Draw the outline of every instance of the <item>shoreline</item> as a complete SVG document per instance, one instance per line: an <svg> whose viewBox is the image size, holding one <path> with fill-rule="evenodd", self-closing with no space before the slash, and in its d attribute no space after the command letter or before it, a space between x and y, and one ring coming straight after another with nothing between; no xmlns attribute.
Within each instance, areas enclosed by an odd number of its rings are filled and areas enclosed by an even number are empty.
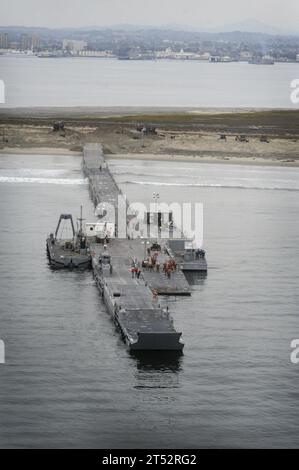
<svg viewBox="0 0 299 470"><path fill-rule="evenodd" d="M106 160L137 160L181 162L188 162L200 164L220 164L237 165L260 166L294 167L299 167L299 160L295 161L271 159L265 159L258 157L223 157L201 156L200 155L192 156L187 155L185 156L180 155L152 154L144 154L111 154L106 156Z"/></svg>
<svg viewBox="0 0 299 470"><path fill-rule="evenodd" d="M161 128L176 129L190 129L198 128L210 132L223 132L239 134L246 133L251 134L262 133L274 136L293 135L299 135L299 107L281 108L242 108L180 107L73 107L4 108L0 106L0 126L33 126L37 127L52 126L55 120L64 121L66 126L85 128L89 126L135 126L141 123Z"/></svg>
<svg viewBox="0 0 299 470"><path fill-rule="evenodd" d="M17 147L13 148L14 147L4 148L0 149L0 155L29 155L52 155L59 156L59 155L63 156L67 155L82 156L82 152L78 151L74 151L69 149L63 148L32 147L24 148Z"/></svg>
<svg viewBox="0 0 299 470"><path fill-rule="evenodd" d="M56 116L65 117L69 116L80 117L97 116L101 117L110 116L115 116L148 115L193 114L209 114L213 115L217 114L248 113L283 112L288 112L299 111L299 107L294 106L277 108L269 107L234 107L188 106L183 105L171 106L81 106L75 106L62 107L56 106L28 106L10 107L0 106L0 117L8 116L19 117L31 116L42 117L51 117Z"/></svg>
<svg viewBox="0 0 299 470"><path fill-rule="evenodd" d="M299 167L299 109L277 110L279 109L231 108L138 108L104 108L93 107L91 108L53 108L50 113L49 108L27 109L14 108L9 111L0 107L0 153L12 154L82 155L82 148L86 142L101 142L107 158L192 162L205 163L222 163L232 164ZM58 130L53 125L59 121L63 121L63 128Z"/></svg>
<svg viewBox="0 0 299 470"><path fill-rule="evenodd" d="M125 153L121 154L110 154L106 155L106 160L133 160L156 161L181 162L191 162L201 164L221 164L236 165L259 166L295 167L299 167L299 160L295 161L285 160L280 160L273 158L250 157L202 156L198 155L190 156L191 155L168 154L137 153ZM22 149L18 147L16 148L0 149L0 157L4 155L12 155L16 156L20 155L25 156L43 155L64 156L77 156L82 157L82 152L63 148L39 148L35 147Z"/></svg>

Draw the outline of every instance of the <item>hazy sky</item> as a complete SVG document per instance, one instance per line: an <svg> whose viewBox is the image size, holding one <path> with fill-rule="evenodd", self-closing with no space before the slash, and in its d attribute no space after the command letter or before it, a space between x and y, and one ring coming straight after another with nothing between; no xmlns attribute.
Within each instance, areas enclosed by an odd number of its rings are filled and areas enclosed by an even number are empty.
<svg viewBox="0 0 299 470"><path fill-rule="evenodd" d="M286 31L287 30L299 30L299 0L0 0L0 26L15 25L57 27L72 26L101 26L117 24L128 24L161 25L174 24L187 25L204 29L212 28L226 24L231 24L253 18Z"/></svg>

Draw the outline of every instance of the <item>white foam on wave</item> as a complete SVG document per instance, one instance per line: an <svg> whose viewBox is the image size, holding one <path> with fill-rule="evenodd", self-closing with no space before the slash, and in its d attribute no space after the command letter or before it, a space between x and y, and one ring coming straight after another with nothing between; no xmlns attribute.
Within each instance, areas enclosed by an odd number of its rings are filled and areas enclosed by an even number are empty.
<svg viewBox="0 0 299 470"><path fill-rule="evenodd" d="M1 168L0 172L0 176L4 176L27 177L49 177L47 178L56 177L62 177L62 175L67 176L69 172L65 169L53 169L33 168Z"/></svg>
<svg viewBox="0 0 299 470"><path fill-rule="evenodd" d="M299 191L299 187L287 187L271 185L265 185L263 182L260 186L255 184L247 184L233 183L235 182L225 184L221 183L211 183L205 182L201 183L171 182L145 181L138 181L132 180L130 181L126 181L121 183L130 184L144 185L157 186L182 187L191 187L214 188L239 189L244 189L267 190L274 190L295 191Z"/></svg>
<svg viewBox="0 0 299 470"><path fill-rule="evenodd" d="M20 177L4 176L0 176L0 183L32 183L43 184L66 185L83 185L88 184L88 179L76 178L51 178L29 177Z"/></svg>

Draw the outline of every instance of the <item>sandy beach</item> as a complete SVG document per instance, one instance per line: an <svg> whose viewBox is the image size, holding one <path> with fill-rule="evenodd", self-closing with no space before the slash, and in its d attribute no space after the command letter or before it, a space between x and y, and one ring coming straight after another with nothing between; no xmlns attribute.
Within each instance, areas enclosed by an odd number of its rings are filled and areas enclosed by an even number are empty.
<svg viewBox="0 0 299 470"><path fill-rule="evenodd" d="M159 160L258 165L299 166L299 110L244 110L215 109L207 110L191 109L185 110L133 109L115 109L53 109L26 109L0 110L0 153L81 155L83 146L87 142L101 142L108 158ZM63 121L65 126L63 131L54 132L53 124L58 119ZM154 132L141 132L139 127L154 128Z"/></svg>

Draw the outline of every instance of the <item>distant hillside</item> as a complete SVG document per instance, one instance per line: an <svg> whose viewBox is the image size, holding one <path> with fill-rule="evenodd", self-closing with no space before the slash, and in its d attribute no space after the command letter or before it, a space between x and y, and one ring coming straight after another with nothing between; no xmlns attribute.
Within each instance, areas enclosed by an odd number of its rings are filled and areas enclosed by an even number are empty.
<svg viewBox="0 0 299 470"><path fill-rule="evenodd" d="M145 38L156 35L159 39L166 40L211 40L221 40L258 42L277 37L277 36L299 38L299 33L296 35L286 34L281 31L254 20L238 23L217 28L217 31L198 31L190 28L182 29L173 25L162 27L152 27L132 25L116 25L107 27L77 28L62 28L56 29L33 27L10 26L8 27L0 26L0 32L7 32L14 36L18 36L22 34L34 34L44 38L62 39L66 37L75 39L96 37L100 34L104 34L108 36L112 36L116 33L123 32L127 37L144 36Z"/></svg>

